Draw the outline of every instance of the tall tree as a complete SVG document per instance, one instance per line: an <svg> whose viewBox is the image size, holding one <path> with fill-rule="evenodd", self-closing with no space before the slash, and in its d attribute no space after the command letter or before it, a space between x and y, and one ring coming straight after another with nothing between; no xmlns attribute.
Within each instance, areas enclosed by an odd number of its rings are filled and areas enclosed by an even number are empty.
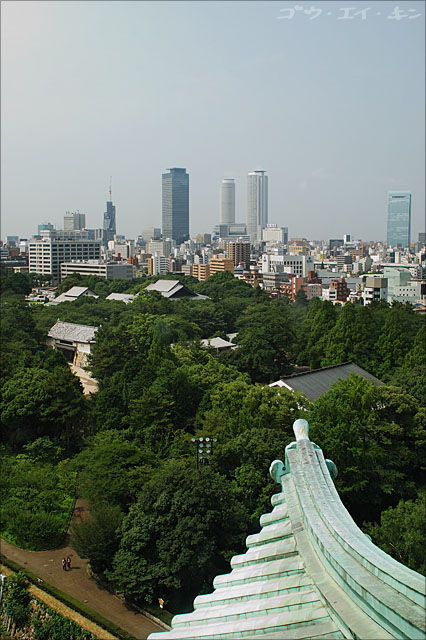
<svg viewBox="0 0 426 640"><path fill-rule="evenodd" d="M49 436L55 443L63 444L69 453L80 439L80 431L84 424L86 406L80 382L70 371L66 366L57 366L50 372L36 368L19 369L3 386L3 396L0 405L2 416L2 423L7 442L11 445L19 447L41 436Z"/></svg>
<svg viewBox="0 0 426 640"><path fill-rule="evenodd" d="M123 518L123 513L118 506L112 505L105 503L100 503L95 505L90 511L90 515L89 519L83 521L72 525L71 538L71 547L83 558L87 558L93 571L103 579L105 570L111 569L113 557L119 546L119 539L118 530Z"/></svg>
<svg viewBox="0 0 426 640"><path fill-rule="evenodd" d="M360 376L352 376L335 384L326 394L317 399L308 415L311 428L311 439L321 446L326 456L334 461L339 471L336 484L349 511L360 524L368 513L371 518L376 519L382 510L395 504L398 499L411 497L415 495L421 473L421 460L424 455L426 440L424 426L416 420L418 409L417 401L412 397L402 394L400 389L393 387L377 387Z"/></svg>
<svg viewBox="0 0 426 640"><path fill-rule="evenodd" d="M406 355L402 364L394 372L391 378L392 384L402 387L407 392L412 395L424 406L426 406L426 334L426 323L419 330L414 342L414 345Z"/></svg>
<svg viewBox="0 0 426 640"><path fill-rule="evenodd" d="M322 301L318 298L314 298L309 304L298 343L298 352L297 363L301 365L305 364L309 366L313 369L319 368L324 355L324 351L327 335L332 329L336 323L337 315L336 307L329 301Z"/></svg>
<svg viewBox="0 0 426 640"><path fill-rule="evenodd" d="M357 319L357 308L351 304L345 304L339 311L337 322L328 334L324 349L324 356L321 361L321 366L325 367L350 361L355 361L355 347L357 339L356 329Z"/></svg>
<svg viewBox="0 0 426 640"><path fill-rule="evenodd" d="M426 526L426 492L421 492L416 500L400 500L396 507L390 507L381 513L380 523L364 523L363 528L371 537L374 543L397 560L417 572L426 575L426 563L424 541Z"/></svg>
<svg viewBox="0 0 426 640"><path fill-rule="evenodd" d="M172 463L143 487L138 500L124 520L120 532L120 548L114 557L112 570L106 573L118 590L129 600L142 605L162 597L173 612L191 605L193 597L202 590L211 589L211 581L216 574L226 570L227 562L234 553L241 550L247 522L244 510L234 495L232 487L227 480L211 470L208 466L197 471Z"/></svg>
<svg viewBox="0 0 426 640"><path fill-rule="evenodd" d="M289 371L289 354L292 350L294 342L294 335L288 305L275 301L269 304L263 303L248 307L236 324L239 331L238 339L239 350L235 352L235 360L238 367L249 374L253 382L270 382Z"/></svg>

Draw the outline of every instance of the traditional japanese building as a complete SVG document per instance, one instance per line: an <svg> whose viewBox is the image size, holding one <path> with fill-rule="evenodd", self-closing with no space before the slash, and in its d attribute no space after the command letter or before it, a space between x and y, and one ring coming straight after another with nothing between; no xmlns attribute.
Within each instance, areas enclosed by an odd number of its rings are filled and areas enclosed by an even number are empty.
<svg viewBox="0 0 426 640"><path fill-rule="evenodd" d="M281 485L281 491L272 497L273 512L260 517L261 532L247 538L247 552L231 560L231 573L215 577L213 593L199 596L194 600L194 612L175 616L170 631L150 634L149 640L196 639L253 639L288 640L345 638L358 640L415 639L425 638L425 578L402 565L378 548L357 526L341 502L333 482L338 472L333 462L324 459L321 449L309 440L307 421L299 419L294 424L296 441L286 447L284 463L276 459L270 466L271 476Z"/></svg>

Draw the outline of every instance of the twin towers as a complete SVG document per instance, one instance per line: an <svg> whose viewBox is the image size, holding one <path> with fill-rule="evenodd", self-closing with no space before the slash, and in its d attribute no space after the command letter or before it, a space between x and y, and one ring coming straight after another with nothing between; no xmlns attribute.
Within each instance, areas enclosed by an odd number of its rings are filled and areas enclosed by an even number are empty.
<svg viewBox="0 0 426 640"><path fill-rule="evenodd" d="M251 243L255 244L261 241L262 237L262 229L268 225L268 177L263 170L248 172L247 181L247 234L250 238ZM235 180L232 178L225 178L221 184L219 224L235 224Z"/></svg>
<svg viewBox="0 0 426 640"><path fill-rule="evenodd" d="M189 175L185 168L175 168L167 169L168 173L162 174L162 232L164 238L172 238L177 245L189 239ZM268 225L268 177L263 170L248 172L247 181L247 234L253 244L261 241L262 229ZM227 178L221 182L219 224L235 224L235 179Z"/></svg>

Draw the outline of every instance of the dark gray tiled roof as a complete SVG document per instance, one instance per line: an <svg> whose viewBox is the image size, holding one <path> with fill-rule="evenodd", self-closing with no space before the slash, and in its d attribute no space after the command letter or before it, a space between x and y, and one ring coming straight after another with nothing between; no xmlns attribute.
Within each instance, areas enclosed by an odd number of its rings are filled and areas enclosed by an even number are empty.
<svg viewBox="0 0 426 640"><path fill-rule="evenodd" d="M193 299L206 299L207 297L192 292L184 285L177 280L159 280L156 282L149 285L144 289L147 291L157 291L166 298L175 299L186 297Z"/></svg>
<svg viewBox="0 0 426 640"><path fill-rule="evenodd" d="M48 337L61 340L65 340L74 342L87 343L94 342L94 337L97 330L97 327L64 322L59 321L48 331Z"/></svg>
<svg viewBox="0 0 426 640"><path fill-rule="evenodd" d="M348 378L352 373L357 374L369 381L373 382L377 385L383 385L384 383L354 363L349 362L341 365L337 365L313 371L292 375L281 379L285 384L295 391L304 393L312 401L326 393L332 385L340 380Z"/></svg>

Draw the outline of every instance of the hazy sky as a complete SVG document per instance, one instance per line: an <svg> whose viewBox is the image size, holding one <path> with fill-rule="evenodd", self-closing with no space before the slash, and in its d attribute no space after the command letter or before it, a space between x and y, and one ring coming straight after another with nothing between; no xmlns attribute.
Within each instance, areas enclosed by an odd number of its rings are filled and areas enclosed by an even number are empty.
<svg viewBox="0 0 426 640"><path fill-rule="evenodd" d="M161 173L170 166L186 167L190 175L190 233L209 232L218 221L220 181L225 177L235 177L237 221L246 221L246 173L254 169L266 169L269 176L269 221L289 228L289 235L320 239L350 234L361 239L386 239L387 190L411 190L413 195L412 238L424 228L425 112L425 4L414 0L385 1L233 2L34 1L10 0L2 3L2 235L32 236L41 222L51 222L61 227L65 211L86 212L88 228L101 228L111 175L117 214L117 232L134 238L146 226L161 226Z"/></svg>

